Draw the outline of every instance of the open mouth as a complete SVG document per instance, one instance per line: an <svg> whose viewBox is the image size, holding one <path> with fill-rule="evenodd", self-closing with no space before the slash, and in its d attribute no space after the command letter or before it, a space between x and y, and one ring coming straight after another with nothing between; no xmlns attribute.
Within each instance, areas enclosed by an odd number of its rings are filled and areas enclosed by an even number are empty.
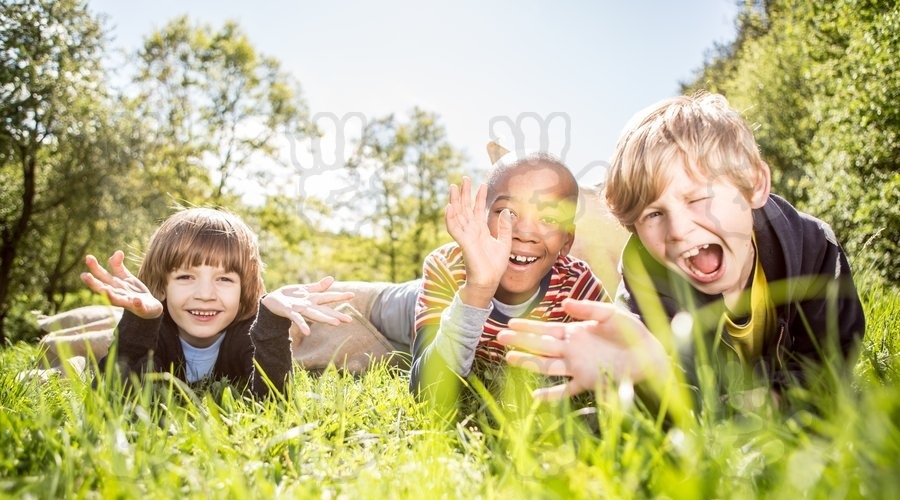
<svg viewBox="0 0 900 500"><path fill-rule="evenodd" d="M724 271L723 260L723 250L721 246L717 244L704 244L692 248L682 253L680 256L684 263L683 267L691 278L702 283L708 283L714 281L719 278Z"/></svg>
<svg viewBox="0 0 900 500"><path fill-rule="evenodd" d="M520 265L527 265L531 264L535 262L539 259L538 257L526 256L511 254L509 258L510 263Z"/></svg>

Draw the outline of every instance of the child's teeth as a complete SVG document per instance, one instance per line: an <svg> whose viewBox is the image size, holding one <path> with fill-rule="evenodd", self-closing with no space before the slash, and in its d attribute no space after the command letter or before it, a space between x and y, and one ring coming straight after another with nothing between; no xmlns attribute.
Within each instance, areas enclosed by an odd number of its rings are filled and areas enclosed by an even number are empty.
<svg viewBox="0 0 900 500"><path fill-rule="evenodd" d="M700 249L704 249L708 248L709 244L704 244L699 247L695 247L684 252L682 255L683 258L688 259L695 256L699 254Z"/></svg>
<svg viewBox="0 0 900 500"><path fill-rule="evenodd" d="M537 257L530 257L515 255L511 255L510 260L516 263L523 264L525 264L533 262L537 260Z"/></svg>

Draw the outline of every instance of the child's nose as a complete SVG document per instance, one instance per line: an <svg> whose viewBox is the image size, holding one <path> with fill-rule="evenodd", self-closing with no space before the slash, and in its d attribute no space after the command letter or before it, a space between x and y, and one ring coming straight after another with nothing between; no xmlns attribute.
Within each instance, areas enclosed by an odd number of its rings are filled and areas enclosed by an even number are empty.
<svg viewBox="0 0 900 500"><path fill-rule="evenodd" d="M535 218L526 216L520 217L516 217L514 216L512 220L513 237L525 241L536 241L540 239L541 226Z"/></svg>
<svg viewBox="0 0 900 500"><path fill-rule="evenodd" d="M215 298L215 286L213 282L204 280L200 280L197 285L195 292L195 296L200 299L210 299Z"/></svg>
<svg viewBox="0 0 900 500"><path fill-rule="evenodd" d="M675 241L683 240L689 232L692 224L690 218L687 214L672 214L669 216L667 232L669 239Z"/></svg>

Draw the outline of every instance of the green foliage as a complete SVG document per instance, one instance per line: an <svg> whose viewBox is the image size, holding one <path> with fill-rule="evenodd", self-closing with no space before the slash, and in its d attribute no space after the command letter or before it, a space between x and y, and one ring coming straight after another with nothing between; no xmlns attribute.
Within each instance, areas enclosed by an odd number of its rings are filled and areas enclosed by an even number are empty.
<svg viewBox="0 0 900 500"><path fill-rule="evenodd" d="M30 308L53 314L64 302L68 308L97 299L78 293L84 255L90 253L104 259L118 248L127 252L131 267L139 266L145 243L156 226L179 206L220 206L243 215L258 231L268 269L266 280L271 288L289 282L310 282L330 273L340 279L399 280L417 277L426 252L446 241L442 213L450 182L458 181L461 159L435 114L414 108L406 121L390 117L369 121L352 160L337 174L358 180L352 200L291 192L296 158L285 157L299 141L318 133L310 123L298 82L282 71L278 61L258 53L236 23L230 21L217 29L180 17L147 36L141 49L119 70L126 83L113 88L100 63L105 48L102 27L81 2L68 0L32 0L3 3L0 42L3 132L0 136L0 236L0 325L9 316L17 340L35 335ZM265 194L263 205L246 205L239 197L254 189ZM350 212L351 222L335 222Z"/></svg>
<svg viewBox="0 0 900 500"><path fill-rule="evenodd" d="M900 284L900 212L898 196L900 180L895 166L900 162L900 87L894 71L900 52L900 7L896 2L849 0L822 3L805 0L775 0L763 2L747 1L740 16L736 41L716 53L693 81L683 86L686 92L702 88L723 93L756 127L756 136L763 156L773 169L774 190L796 203L799 207L831 223L857 268L877 270L871 277Z"/></svg>
<svg viewBox="0 0 900 500"><path fill-rule="evenodd" d="M122 397L122 387L110 373L91 388L92 377L19 378L19 372L41 365L35 346L19 344L0 350L0 489L3 495L45 497L93 496L192 497L206 498L295 496L400 497L531 497L568 498L625 497L729 498L786 497L891 497L900 487L900 478L893 472L900 457L900 377L900 359L896 337L900 296L873 289L863 294L869 327L856 370L832 365L812 390L792 390L776 408L761 392L734 393L708 398L712 406L677 423L660 420L626 390L602 392L595 399L552 406L531 401L528 389L544 382L514 369L490 383L497 389L492 397L475 381L482 402L448 426L409 394L405 375L381 366L356 379L330 370L319 376L296 370L284 397L255 401L241 397L235 388L221 382L190 388L168 376L152 376L131 395Z"/></svg>
<svg viewBox="0 0 900 500"><path fill-rule="evenodd" d="M72 268L80 263L80 256L103 230L95 221L103 217L102 202L112 188L105 180L123 172L117 160L116 133L111 125L109 100L100 63L102 52L102 31L81 3L65 0L4 2L0 17L0 153L0 180L4 186L0 203L0 335L14 297L53 308L60 302L60 294L73 285Z"/></svg>
<svg viewBox="0 0 900 500"><path fill-rule="evenodd" d="M217 204L228 201L226 195L234 192L234 183L243 179L256 181L263 186L272 180L276 166L286 167L288 162L280 160L282 139L301 140L310 130L307 108L302 98L299 83L281 69L278 61L258 53L235 22L227 22L217 32L209 26L193 26L186 17L179 17L148 37L138 57L135 85L139 91L134 101L159 147L169 144L172 150L164 155L172 161L175 177L188 186L194 177L209 179L208 171L214 175L210 201Z"/></svg>
<svg viewBox="0 0 900 500"><path fill-rule="evenodd" d="M366 234L374 240L376 252L367 256L373 273L367 278L397 282L415 278L421 274L421 266L427 253L449 239L444 230L443 208L447 205L450 183L459 181L462 173L461 156L447 141L446 132L437 115L415 107L406 122L391 115L366 123L355 154L349 160L343 174L359 187L347 197L337 199L337 208L349 209L353 213L355 232Z"/></svg>

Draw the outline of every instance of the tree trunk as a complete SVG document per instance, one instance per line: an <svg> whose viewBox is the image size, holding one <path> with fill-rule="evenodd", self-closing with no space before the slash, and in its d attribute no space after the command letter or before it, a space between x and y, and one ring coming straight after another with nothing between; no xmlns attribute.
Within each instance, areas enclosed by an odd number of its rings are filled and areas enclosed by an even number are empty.
<svg viewBox="0 0 900 500"><path fill-rule="evenodd" d="M20 151L22 159L23 188L22 195L22 210L15 222L3 231L3 240L0 249L0 343L6 344L7 335L4 329L5 319L9 310L10 282L13 266L18 250L26 232L34 210L36 156L24 150Z"/></svg>

